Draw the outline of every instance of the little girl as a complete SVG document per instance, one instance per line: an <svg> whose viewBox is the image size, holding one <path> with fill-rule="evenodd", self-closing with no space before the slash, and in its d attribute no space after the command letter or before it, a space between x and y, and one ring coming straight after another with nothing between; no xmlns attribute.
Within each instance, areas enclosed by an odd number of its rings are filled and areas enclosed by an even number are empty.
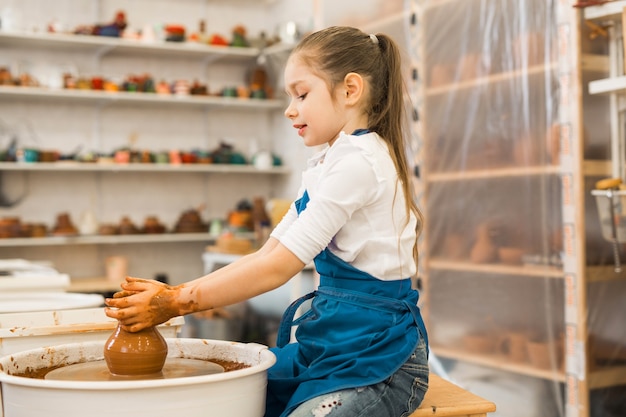
<svg viewBox="0 0 626 417"><path fill-rule="evenodd" d="M428 348L426 331L417 305L418 292L411 287L411 277L417 273L417 239L423 220L412 196L404 138L404 89L399 51L393 40L384 34L369 35L350 27L331 27L309 35L296 46L286 65L284 79L290 102L285 112L306 146L324 145L324 149L310 159L296 200L261 249L201 278L173 287L154 281L129 277L115 297L106 300L108 316L119 320L126 330L135 331L164 322L173 317L236 303L279 287L313 260L320 277L320 288L293 303L284 314L275 349L277 362L268 372L267 417L346 416L389 417L409 416L420 404L428 387ZM307 299L312 299L311 308L297 320L293 320L296 309ZM295 342L288 343L292 325L298 325Z"/></svg>

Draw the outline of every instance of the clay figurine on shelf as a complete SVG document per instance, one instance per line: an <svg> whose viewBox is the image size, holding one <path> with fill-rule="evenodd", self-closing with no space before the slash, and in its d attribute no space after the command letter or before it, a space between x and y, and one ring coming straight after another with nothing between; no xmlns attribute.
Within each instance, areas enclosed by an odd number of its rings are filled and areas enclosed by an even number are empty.
<svg viewBox="0 0 626 417"><path fill-rule="evenodd" d="M80 26L74 30L75 34L91 35L113 37L121 37L127 25L126 17L124 11L118 11L113 22L106 24L98 24L94 25Z"/></svg>
<svg viewBox="0 0 626 417"><path fill-rule="evenodd" d="M202 207L198 209L189 209L183 212L179 217L174 228L174 233L204 233L208 232L208 225L203 222L200 211L204 208Z"/></svg>
<svg viewBox="0 0 626 417"><path fill-rule="evenodd" d="M184 42L186 39L186 30L184 26L174 24L170 24L165 26L164 31L165 29L165 40L169 42Z"/></svg>
<svg viewBox="0 0 626 417"><path fill-rule="evenodd" d="M218 34L212 34L209 39L209 44L215 46L229 46L229 43L227 39L222 36Z"/></svg>
<svg viewBox="0 0 626 417"><path fill-rule="evenodd" d="M250 98L264 99L270 97L272 92L269 86L267 73L262 66L257 66L253 68L251 77L250 78Z"/></svg>
<svg viewBox="0 0 626 417"><path fill-rule="evenodd" d="M249 44L246 38L246 29L243 25L239 25L233 28L233 34L232 32L233 37L232 41L230 45L236 47L245 47L249 46Z"/></svg>
<svg viewBox="0 0 626 417"><path fill-rule="evenodd" d="M205 20L200 20L199 24L198 31L193 33L189 36L187 40L191 42L206 43L208 43L208 37L206 33L206 24Z"/></svg>

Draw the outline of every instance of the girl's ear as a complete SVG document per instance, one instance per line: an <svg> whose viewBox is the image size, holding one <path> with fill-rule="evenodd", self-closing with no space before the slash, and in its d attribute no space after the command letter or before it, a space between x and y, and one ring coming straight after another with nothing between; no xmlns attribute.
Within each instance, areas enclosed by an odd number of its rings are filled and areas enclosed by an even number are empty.
<svg viewBox="0 0 626 417"><path fill-rule="evenodd" d="M354 104L358 102L364 93L364 81L361 75L357 73L352 72L347 74L344 78L344 89L345 99L347 104Z"/></svg>

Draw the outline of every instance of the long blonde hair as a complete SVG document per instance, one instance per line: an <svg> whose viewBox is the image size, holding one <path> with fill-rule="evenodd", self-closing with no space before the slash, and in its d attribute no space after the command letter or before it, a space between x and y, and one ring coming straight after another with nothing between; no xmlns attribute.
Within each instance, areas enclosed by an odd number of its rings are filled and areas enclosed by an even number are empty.
<svg viewBox="0 0 626 417"><path fill-rule="evenodd" d="M368 83L370 92L365 110L368 116L369 130L377 132L387 144L397 172L406 203L407 221L411 212L417 217L416 232L418 236L421 231L423 223L423 216L416 203L411 182L403 127L406 123L404 98L406 90L402 73L400 51L395 42L387 35L380 33L372 36L352 27L333 26L313 33L304 38L292 51L292 55L297 54L299 60L326 81L331 92L341 83L346 75L351 72L360 74ZM413 250L416 266L418 261L417 240Z"/></svg>

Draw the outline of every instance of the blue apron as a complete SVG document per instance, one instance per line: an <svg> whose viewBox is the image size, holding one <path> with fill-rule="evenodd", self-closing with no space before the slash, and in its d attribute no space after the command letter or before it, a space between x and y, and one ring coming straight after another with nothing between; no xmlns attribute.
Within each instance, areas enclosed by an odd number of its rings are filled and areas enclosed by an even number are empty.
<svg viewBox="0 0 626 417"><path fill-rule="evenodd" d="M268 391L265 417L288 416L298 405L312 398L328 393L344 389L366 386L382 382L398 370L409 358L416 348L421 336L428 344L426 330L417 304L419 293L411 287L411 279L382 281L340 259L326 248L314 260L316 269L320 276L320 285L317 290L298 299L284 313L279 329L276 348L271 349L277 357L277 363L268 370ZM302 303L312 298L311 309L294 321L295 312ZM302 213L309 199L307 191L296 203L297 212ZM291 331L293 325L298 325L296 332L297 343L289 343Z"/></svg>

